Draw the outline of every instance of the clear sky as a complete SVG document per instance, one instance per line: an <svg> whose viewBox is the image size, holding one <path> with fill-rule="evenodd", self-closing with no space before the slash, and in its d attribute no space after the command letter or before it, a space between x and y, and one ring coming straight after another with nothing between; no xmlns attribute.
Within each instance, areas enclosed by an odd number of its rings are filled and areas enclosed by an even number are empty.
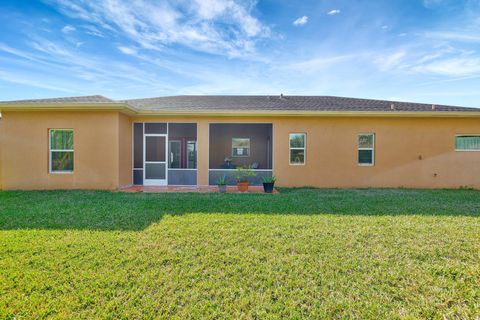
<svg viewBox="0 0 480 320"><path fill-rule="evenodd" d="M387 99L480 107L480 0L292 0L276 1L220 0L172 1L138 0L125 1L115 0L44 0L0 0L0 100L99 94L116 99L185 94L257 94L334 95L352 97Z"/></svg>

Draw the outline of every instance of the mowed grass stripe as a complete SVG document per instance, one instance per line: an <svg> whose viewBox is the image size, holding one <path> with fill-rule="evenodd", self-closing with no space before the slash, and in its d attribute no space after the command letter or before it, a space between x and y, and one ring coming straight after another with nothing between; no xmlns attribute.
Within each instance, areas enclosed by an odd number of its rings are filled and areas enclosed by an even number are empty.
<svg viewBox="0 0 480 320"><path fill-rule="evenodd" d="M447 317L474 318L480 315L480 221L475 199L480 193L472 190L285 190L279 195L187 195L179 194L149 195L82 191L20 192L0 192L0 318L227 318L438 318ZM335 203L343 198L347 203ZM424 207L425 215L418 211Z"/></svg>

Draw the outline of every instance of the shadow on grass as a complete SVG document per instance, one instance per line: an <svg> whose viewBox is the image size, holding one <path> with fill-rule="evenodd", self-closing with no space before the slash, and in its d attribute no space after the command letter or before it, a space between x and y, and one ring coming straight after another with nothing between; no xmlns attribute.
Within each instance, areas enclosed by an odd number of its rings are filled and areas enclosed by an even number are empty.
<svg viewBox="0 0 480 320"><path fill-rule="evenodd" d="M301 189L282 189L279 195L254 194L180 193L123 193L103 191L8 191L0 192L0 230L27 229L80 229L103 230L143 230L151 224L160 221L165 214L178 215L189 213L220 213L243 214L247 213L312 215L319 214L360 215L419 215L480 216L480 191L472 190L429 190L407 189L322 189L305 188Z"/></svg>

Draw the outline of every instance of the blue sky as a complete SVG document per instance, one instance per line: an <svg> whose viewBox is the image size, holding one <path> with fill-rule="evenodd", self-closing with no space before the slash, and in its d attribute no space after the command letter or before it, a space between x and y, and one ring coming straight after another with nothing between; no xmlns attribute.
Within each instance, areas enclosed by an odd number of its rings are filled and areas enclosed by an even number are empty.
<svg viewBox="0 0 480 320"><path fill-rule="evenodd" d="M260 94L331 95L412 101L480 107L480 0L348 0L263 1L233 0L160 1L80 0L10 1L0 0L0 100L100 94L116 99L185 94Z"/></svg>

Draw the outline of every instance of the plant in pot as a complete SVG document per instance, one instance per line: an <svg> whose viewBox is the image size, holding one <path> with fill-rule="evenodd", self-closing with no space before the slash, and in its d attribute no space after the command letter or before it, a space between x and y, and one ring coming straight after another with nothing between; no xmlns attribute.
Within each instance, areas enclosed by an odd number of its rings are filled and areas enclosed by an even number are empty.
<svg viewBox="0 0 480 320"><path fill-rule="evenodd" d="M264 192L267 193L272 193L274 188L275 180L276 182L276 177L274 176L266 176L262 177Z"/></svg>
<svg viewBox="0 0 480 320"><path fill-rule="evenodd" d="M227 185L226 180L226 176L224 175L220 177L219 177L217 181L217 185L220 193L226 193Z"/></svg>
<svg viewBox="0 0 480 320"><path fill-rule="evenodd" d="M245 167L240 166L236 168L235 173L235 177L237 181L237 187L240 192L244 192L248 191L248 188L250 183L248 179L250 177L255 177L256 175L251 166Z"/></svg>

